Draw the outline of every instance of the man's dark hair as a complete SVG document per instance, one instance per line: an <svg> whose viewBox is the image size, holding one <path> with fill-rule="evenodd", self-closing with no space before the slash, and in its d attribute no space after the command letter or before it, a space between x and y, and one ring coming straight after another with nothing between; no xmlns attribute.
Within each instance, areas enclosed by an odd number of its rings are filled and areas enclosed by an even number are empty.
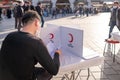
<svg viewBox="0 0 120 80"><path fill-rule="evenodd" d="M35 19L41 20L37 12L32 10L31 11L27 11L23 16L22 21L23 26L33 22Z"/></svg>
<svg viewBox="0 0 120 80"><path fill-rule="evenodd" d="M23 2L28 4L30 2L27 1Z"/></svg>
<svg viewBox="0 0 120 80"><path fill-rule="evenodd" d="M114 4L119 4L119 2L118 1L114 1Z"/></svg>
<svg viewBox="0 0 120 80"><path fill-rule="evenodd" d="M16 0L15 2L20 3L18 4L22 3L22 1Z"/></svg>
<svg viewBox="0 0 120 80"><path fill-rule="evenodd" d="M40 0L37 4L37 5L41 5L41 4Z"/></svg>

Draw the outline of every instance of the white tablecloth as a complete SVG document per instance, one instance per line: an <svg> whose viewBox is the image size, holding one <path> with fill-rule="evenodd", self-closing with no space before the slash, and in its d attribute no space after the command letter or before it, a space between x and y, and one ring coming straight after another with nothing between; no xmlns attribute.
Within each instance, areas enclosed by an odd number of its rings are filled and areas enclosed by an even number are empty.
<svg viewBox="0 0 120 80"><path fill-rule="evenodd" d="M81 57L76 56L70 53L70 54L64 51L61 52L63 52L60 56L60 68L58 74L66 74L71 72L74 71L82 69L85 69L93 66L97 66L103 63L104 59L105 58L101 55L87 48L83 48L83 56ZM38 64L37 67L39 66Z"/></svg>
<svg viewBox="0 0 120 80"><path fill-rule="evenodd" d="M83 57L79 57L71 54L67 54L63 55L65 56L61 55L60 60L61 64L59 72L59 74L63 74L69 72L67 73L74 71L82 69L85 69L90 67L99 65L103 63L104 59L105 58L101 55L87 48L83 48Z"/></svg>

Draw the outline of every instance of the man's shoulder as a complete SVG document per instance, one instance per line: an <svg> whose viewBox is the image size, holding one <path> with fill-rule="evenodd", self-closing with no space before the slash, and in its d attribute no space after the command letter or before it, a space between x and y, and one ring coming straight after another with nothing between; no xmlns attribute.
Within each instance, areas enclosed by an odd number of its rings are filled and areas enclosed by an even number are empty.
<svg viewBox="0 0 120 80"><path fill-rule="evenodd" d="M38 6L34 7L37 9L40 9L40 7Z"/></svg>
<svg viewBox="0 0 120 80"><path fill-rule="evenodd" d="M8 34L9 35L7 36L12 35L19 33L16 31L14 32L12 32Z"/></svg>
<svg viewBox="0 0 120 80"><path fill-rule="evenodd" d="M13 38L13 36L17 35L18 32L13 32L9 33L6 37L7 38L11 38L9 37Z"/></svg>

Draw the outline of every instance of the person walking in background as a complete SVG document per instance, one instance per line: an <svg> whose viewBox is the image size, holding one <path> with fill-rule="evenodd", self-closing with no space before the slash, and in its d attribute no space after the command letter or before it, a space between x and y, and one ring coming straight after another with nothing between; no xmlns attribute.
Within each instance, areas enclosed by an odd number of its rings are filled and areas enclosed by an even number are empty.
<svg viewBox="0 0 120 80"><path fill-rule="evenodd" d="M33 6L31 1L29 1L28 4L28 10L34 10L35 12L35 9L34 4Z"/></svg>
<svg viewBox="0 0 120 80"><path fill-rule="evenodd" d="M18 25L17 18L17 8L18 4L15 4L14 8L13 9L13 16L15 19L15 29L17 29L17 23Z"/></svg>
<svg viewBox="0 0 120 80"><path fill-rule="evenodd" d="M116 24L119 31L120 31L120 3L119 6L117 10L117 17Z"/></svg>
<svg viewBox="0 0 120 80"><path fill-rule="evenodd" d="M23 6L24 12L24 13L30 10L31 10L35 11L35 7L33 6L31 1L25 1Z"/></svg>
<svg viewBox="0 0 120 80"><path fill-rule="evenodd" d="M24 12L24 13L28 11L28 7L29 3L28 1L25 1L23 6Z"/></svg>
<svg viewBox="0 0 120 80"><path fill-rule="evenodd" d="M2 19L2 15L1 17L2 13L2 8L0 6L0 20Z"/></svg>
<svg viewBox="0 0 120 80"><path fill-rule="evenodd" d="M111 33L113 30L116 25L119 30L120 30L117 25L116 23L117 23L116 19L117 21L117 11L119 6L119 2L115 1L114 0L113 6L111 10L111 15L109 24L110 28L109 30L109 34L108 38L111 38Z"/></svg>
<svg viewBox="0 0 120 80"><path fill-rule="evenodd" d="M8 19L10 19L12 14L12 12L10 8L8 8L7 11L7 15L6 15Z"/></svg>
<svg viewBox="0 0 120 80"><path fill-rule="evenodd" d="M41 2L38 2L36 8L36 10L40 16L41 20L42 24L41 22L41 27L45 26L44 25L43 13L42 6Z"/></svg>
<svg viewBox="0 0 120 80"><path fill-rule="evenodd" d="M22 22L23 26L21 31L11 32L13 33L8 34L3 43L1 47L0 54L0 80L49 80L53 77L52 76L57 74L59 70L60 63L59 56L61 52L62 51L58 50L55 51L53 59L52 58L49 53L47 49L42 40L38 37L35 35L39 32L40 28L40 25L41 21L39 16L36 11L29 11L25 13L22 19ZM42 67L36 67L34 66L38 63L40 63Z"/></svg>
<svg viewBox="0 0 120 80"><path fill-rule="evenodd" d="M86 7L85 10L86 15L88 18L89 14L89 7Z"/></svg>
<svg viewBox="0 0 120 80"><path fill-rule="evenodd" d="M57 16L57 8L56 7L52 9L52 18L54 18L54 16L56 20Z"/></svg>
<svg viewBox="0 0 120 80"><path fill-rule="evenodd" d="M21 22L24 12L22 5L22 2L21 1L17 1L18 3L18 5L14 8L14 12L15 22L15 28L19 29L17 30L20 31L20 29L22 26Z"/></svg>

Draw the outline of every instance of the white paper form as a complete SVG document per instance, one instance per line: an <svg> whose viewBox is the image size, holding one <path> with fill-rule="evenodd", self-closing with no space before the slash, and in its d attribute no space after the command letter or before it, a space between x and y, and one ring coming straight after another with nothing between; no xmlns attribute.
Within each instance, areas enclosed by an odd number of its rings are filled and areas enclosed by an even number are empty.
<svg viewBox="0 0 120 80"><path fill-rule="evenodd" d="M48 51L52 58L54 57L54 54L57 49L57 48L54 43L50 41L47 45L47 47Z"/></svg>

